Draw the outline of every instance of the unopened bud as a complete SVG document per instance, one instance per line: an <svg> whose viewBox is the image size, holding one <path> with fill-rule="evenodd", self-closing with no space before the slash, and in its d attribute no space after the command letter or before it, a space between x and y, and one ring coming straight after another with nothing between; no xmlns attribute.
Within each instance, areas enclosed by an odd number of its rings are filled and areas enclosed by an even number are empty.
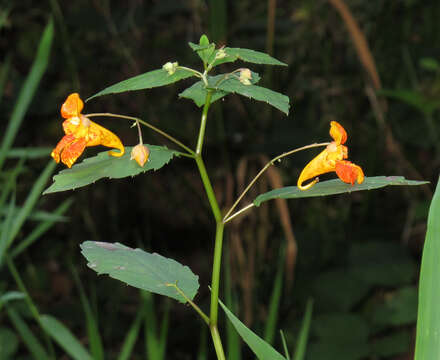
<svg viewBox="0 0 440 360"><path fill-rule="evenodd" d="M142 144L139 144L132 148L130 160L135 160L142 168L144 165L148 160L150 152L147 146L146 146Z"/></svg>
<svg viewBox="0 0 440 360"><path fill-rule="evenodd" d="M251 85L250 79L252 78L252 74L250 70L246 68L240 71L239 81L243 84L246 85Z"/></svg>
<svg viewBox="0 0 440 360"><path fill-rule="evenodd" d="M175 72L178 66L178 62L166 62L168 63L164 64L162 68L166 71L167 71L169 75L173 75Z"/></svg>
<svg viewBox="0 0 440 360"><path fill-rule="evenodd" d="M226 51L225 53L224 49L220 48L222 49L220 49L216 52L215 59L221 59L227 56Z"/></svg>

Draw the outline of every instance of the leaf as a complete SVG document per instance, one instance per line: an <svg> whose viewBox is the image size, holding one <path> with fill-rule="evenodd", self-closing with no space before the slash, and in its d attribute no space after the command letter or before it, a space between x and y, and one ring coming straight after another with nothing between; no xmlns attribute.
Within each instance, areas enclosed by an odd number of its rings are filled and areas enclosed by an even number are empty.
<svg viewBox="0 0 440 360"><path fill-rule="evenodd" d="M102 178L121 178L138 175L150 170L157 170L165 165L175 156L179 155L178 151L171 150L163 146L147 145L150 151L150 156L148 161L144 167L140 167L136 162L130 159L130 155L132 147L125 147L125 154L121 157L110 156L107 151L100 153L94 157L87 158L80 163L73 166L72 168L63 170L53 177L54 183L42 193L44 194L75 189L93 183Z"/></svg>
<svg viewBox="0 0 440 360"><path fill-rule="evenodd" d="M96 97L116 93L131 91L148 89L163 86L194 76L194 73L185 69L177 68L175 72L171 75L165 69L157 69L125 80L110 86L95 94L87 99L86 102Z"/></svg>
<svg viewBox="0 0 440 360"><path fill-rule="evenodd" d="M435 72L439 70L440 68L440 64L437 60L433 58L428 57L426 58L421 58L419 62L419 66L424 69L427 70Z"/></svg>
<svg viewBox="0 0 440 360"><path fill-rule="evenodd" d="M376 332L381 331L392 326L400 326L413 324L416 320L417 316L417 289L412 286L405 287L391 293L386 297L383 304L380 304L374 308L371 318L371 322L374 326Z"/></svg>
<svg viewBox="0 0 440 360"><path fill-rule="evenodd" d="M40 318L41 325L46 332L74 359L79 360L92 360L92 358L88 352L78 340L70 331L65 325L55 318L49 315L42 315Z"/></svg>
<svg viewBox="0 0 440 360"><path fill-rule="evenodd" d="M222 308L238 333L241 337L247 344L257 357L258 359L267 360L265 359L276 360L286 360L284 356L283 356L278 352L270 345L244 325L219 299L219 303Z"/></svg>
<svg viewBox="0 0 440 360"><path fill-rule="evenodd" d="M394 90L384 89L377 92L378 94L401 101L407 104L416 108L420 111L426 116L430 116L436 109L440 108L440 102L438 99L434 98L431 99L419 92L411 90L400 89Z"/></svg>
<svg viewBox="0 0 440 360"><path fill-rule="evenodd" d="M414 360L435 359L440 359L440 286L438 286L438 274L440 274L440 224L439 220L440 216L440 178L433 197L429 212L427 230L422 257L419 287L418 315L417 326L415 356Z"/></svg>
<svg viewBox="0 0 440 360"><path fill-rule="evenodd" d="M256 100L265 102L273 106L288 115L289 111L289 98L282 94L266 88L254 85L243 85L240 81L233 79L228 79L218 85L215 89L221 90L232 93L236 93L243 96Z"/></svg>
<svg viewBox="0 0 440 360"><path fill-rule="evenodd" d="M313 310L313 299L308 299L306 306L305 314L304 314L299 334L297 339L294 353L293 360L303 360L306 355L307 345L309 341L309 333L311 325Z"/></svg>
<svg viewBox="0 0 440 360"><path fill-rule="evenodd" d="M25 294L22 293L17 291L10 291L5 293L0 296L0 308L7 303L14 300L20 300L26 298Z"/></svg>
<svg viewBox="0 0 440 360"><path fill-rule="evenodd" d="M40 343L37 337L33 333L27 324L15 310L11 307L7 306L6 311L12 324L20 335L21 339L28 350L32 355L34 359L42 360L49 359L49 357L46 352L44 348Z"/></svg>
<svg viewBox="0 0 440 360"><path fill-rule="evenodd" d="M196 105L200 107L204 105L207 93L207 89L203 81L198 81L190 87L185 90L179 94L179 97L190 99L194 101ZM214 76L208 76L208 88L215 89L215 86L228 74L222 74ZM214 90L211 100L211 104L229 94L230 92L219 90ZM252 77L250 81L254 84L258 82L260 78L259 74L251 71ZM223 81L229 81L236 82L240 83L239 80L231 75L229 79Z"/></svg>
<svg viewBox="0 0 440 360"><path fill-rule="evenodd" d="M372 286L386 286L393 287L413 284L417 270L415 262L407 248L397 243L386 241L370 241L363 243L353 243L349 251L350 273L356 277L360 281L368 284Z"/></svg>
<svg viewBox="0 0 440 360"><path fill-rule="evenodd" d="M80 245L83 254L89 262L88 266L99 274L107 274L111 277L124 282L131 286L173 298L183 303L187 302L177 291L175 287L167 285L177 283L178 286L188 298L192 300L197 292L199 285L197 276L193 274L189 267L184 266L172 259L167 258L155 253L151 254L140 249L134 249L125 246L119 243L110 243L87 241Z"/></svg>
<svg viewBox="0 0 440 360"><path fill-rule="evenodd" d="M338 179L331 180L320 182L315 185L310 189L304 191L295 186L291 186L273 190L260 195L254 200L254 204L257 206L266 201L278 198L289 199L332 195L344 193L350 193L356 191L376 189L391 185L422 185L430 182L424 181L420 181L408 180L400 176L379 176L375 177L365 177L363 184L354 184L356 185L347 184Z"/></svg>
<svg viewBox="0 0 440 360"><path fill-rule="evenodd" d="M280 61L276 59L265 53L249 49L237 48L231 48L227 47L223 49L227 55L235 57L243 61L258 64L270 65L274 65L287 66L287 64Z"/></svg>
<svg viewBox="0 0 440 360"><path fill-rule="evenodd" d="M0 359L10 359L10 357L14 355L17 351L19 342L17 337L15 333L8 328L4 327L0 327Z"/></svg>
<svg viewBox="0 0 440 360"><path fill-rule="evenodd" d="M203 34L199 40L199 44L195 44L191 42L189 42L189 46L196 52L202 60L205 65L211 61L215 55L215 45L214 43L210 43L208 38L207 36Z"/></svg>
<svg viewBox="0 0 440 360"><path fill-rule="evenodd" d="M46 26L44 31L41 37L36 56L31 69L24 82L21 88L9 120L6 122L7 126L2 131L3 137L0 148L0 170L14 141L18 131L27 111L36 92L43 75L48 67L54 33L54 25L51 19Z"/></svg>

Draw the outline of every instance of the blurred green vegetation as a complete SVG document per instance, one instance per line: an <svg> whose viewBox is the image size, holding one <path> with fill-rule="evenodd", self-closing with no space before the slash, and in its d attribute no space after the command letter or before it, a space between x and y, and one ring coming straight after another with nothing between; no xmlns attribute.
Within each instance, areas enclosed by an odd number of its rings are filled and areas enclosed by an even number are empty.
<svg viewBox="0 0 440 360"><path fill-rule="evenodd" d="M77 91L85 98L120 80L160 67L169 60L196 67L199 61L186 42L197 42L203 32L219 45L241 46L269 52L290 67L266 71L257 67L265 85L290 97L292 106L289 117L260 103L230 96L212 106L208 127L205 158L221 203L225 208L239 191L240 184L260 168L259 155L273 156L298 146L328 140L328 122L335 119L347 129L350 158L364 169L367 176L396 175L437 182L440 161L439 124L440 82L440 2L418 0L378 1L345 0L370 46L382 87L378 89L363 66L347 27L332 2L308 0L286 2L218 1L109 1L0 1L0 140L4 138L36 54L40 38L50 18L54 21L54 36L48 66L28 107L12 145L15 149L2 165L0 184L11 188L0 203L1 238L15 218L15 207L23 206L49 160L49 152L62 136L60 106L69 93ZM267 335L280 350L282 337L267 333L268 313L278 317L276 329L283 329L291 354L297 339L309 297L315 300L305 360L411 359L414 345L418 269L433 185L415 188L387 188L383 190L288 202L291 224L298 249L297 258L287 251L288 266L278 304L270 301L279 289L274 286L281 248L288 239L274 204L264 205L227 230L228 256L227 306L258 333ZM97 278L80 255L79 243L85 240L109 241L146 249L177 259L201 276L200 284L209 284L213 238L213 226L205 199L196 195L202 186L184 158L155 173L126 180L101 180L91 186L66 193L50 194L38 200L38 213L29 211L15 229L14 243L24 248L11 256L38 310L61 321L95 355L113 359L133 345L133 360L154 353L152 342L159 343L157 356L171 359L211 358L205 347L198 323L185 306L139 297L139 292L106 278ZM169 87L94 99L85 105L87 112L113 112L145 118L187 143L199 126L199 111L192 102L176 98L185 85L177 84ZM0 358L29 359L29 346L22 341L26 330L38 332L37 323L19 295L6 308L0 307ZM294 185L303 166L316 154L311 150L284 161L277 166L283 185ZM126 146L136 144L137 134L121 120L104 120L107 127L118 134ZM0 270L0 297L18 289L5 263ZM203 309L209 305L209 290L205 285L195 299ZM153 306L168 338L147 319L152 310ZM163 139L144 130L145 142L163 145ZM50 227L26 240L45 221L52 222ZM267 192L269 179L263 181L258 192ZM54 353L61 359L63 351L53 343ZM233 343L229 349L237 355L239 344ZM102 151L88 148L85 157ZM48 148L47 158L41 156L41 147ZM242 359L253 358L243 348ZM267 8L276 3L276 12Z"/></svg>

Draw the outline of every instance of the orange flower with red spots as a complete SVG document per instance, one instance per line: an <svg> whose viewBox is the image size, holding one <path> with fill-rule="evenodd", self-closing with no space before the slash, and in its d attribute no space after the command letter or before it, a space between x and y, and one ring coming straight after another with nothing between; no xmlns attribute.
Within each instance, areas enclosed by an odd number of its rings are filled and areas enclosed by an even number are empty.
<svg viewBox="0 0 440 360"><path fill-rule="evenodd" d="M305 190L309 189L319 181L318 176L325 173L335 171L338 177L344 182L353 185L357 181L359 184L363 182L364 178L364 174L361 167L346 160L348 156L348 151L347 147L343 145L347 139L347 134L345 130L340 124L333 120L330 125L330 135L334 141L329 144L323 151L307 164L300 174L297 185L300 190ZM315 178L312 181L305 185L303 185L304 182L313 178Z"/></svg>
<svg viewBox="0 0 440 360"><path fill-rule="evenodd" d="M110 155L118 157L124 155L125 149L120 139L115 134L103 127L95 123L85 116L81 114L84 104L77 93L73 93L68 96L61 108L61 116L66 119L63 123L63 129L66 135L61 139L52 152L51 155L57 163L62 162L70 168L87 147L101 145L108 147L119 149L119 152L109 151Z"/></svg>

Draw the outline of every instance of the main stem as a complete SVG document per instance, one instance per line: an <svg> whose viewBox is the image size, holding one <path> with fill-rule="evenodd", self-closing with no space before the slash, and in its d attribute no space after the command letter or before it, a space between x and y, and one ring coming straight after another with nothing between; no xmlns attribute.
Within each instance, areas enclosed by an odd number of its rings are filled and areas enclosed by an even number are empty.
<svg viewBox="0 0 440 360"><path fill-rule="evenodd" d="M208 113L212 96L212 92L208 91L203 109L197 143L196 151L194 156L208 199L213 215L216 221L216 230L212 273L211 292L211 298L209 324L211 335L218 360L226 360L220 336L218 330L218 302L220 279L221 261L224 225L222 219L222 215L210 180L202 157L202 152Z"/></svg>

